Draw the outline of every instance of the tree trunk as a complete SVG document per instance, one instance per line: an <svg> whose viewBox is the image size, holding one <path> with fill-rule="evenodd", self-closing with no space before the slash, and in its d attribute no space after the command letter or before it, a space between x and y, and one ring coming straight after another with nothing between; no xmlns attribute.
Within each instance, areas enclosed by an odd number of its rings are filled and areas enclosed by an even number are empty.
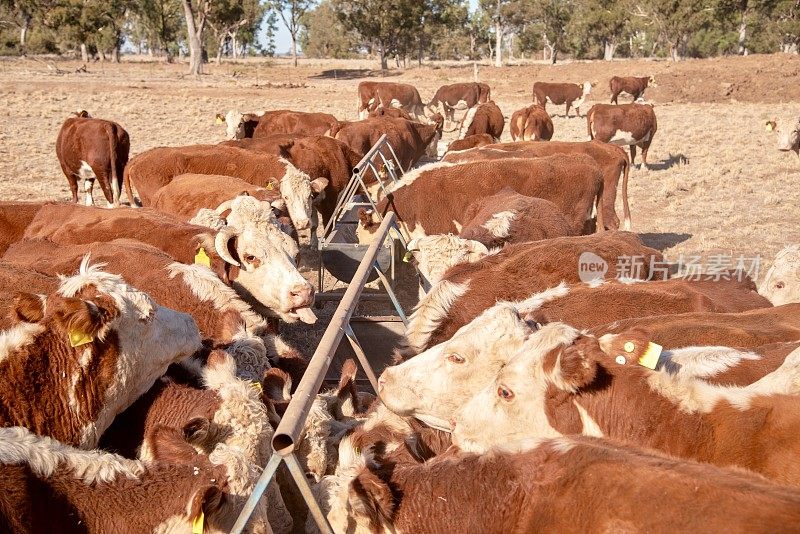
<svg viewBox="0 0 800 534"><path fill-rule="evenodd" d="M552 48L551 57L551 64L555 65L557 60L557 52L558 52L557 48L554 43Z"/></svg>
<svg viewBox="0 0 800 534"><path fill-rule="evenodd" d="M495 67L502 67L502 50L503 46L502 42L503 38L503 28L501 22L498 20L495 25Z"/></svg>
<svg viewBox="0 0 800 534"><path fill-rule="evenodd" d="M291 36L292 41L291 46L291 50L293 62L293 66L296 67L298 66L297 51L296 33L292 33Z"/></svg>
<svg viewBox="0 0 800 534"><path fill-rule="evenodd" d="M379 48L379 53L381 69L383 70L387 70L388 69L388 65L385 48L383 44L380 44L378 48Z"/></svg>
<svg viewBox="0 0 800 534"><path fill-rule="evenodd" d="M670 42L669 52L670 58L673 62L677 62L679 60L679 56L678 45L675 43Z"/></svg>
<svg viewBox="0 0 800 534"><path fill-rule="evenodd" d="M190 62L189 73L198 76L203 73L202 42L202 33L204 20L196 25L190 0L182 0L187 28L188 40L190 52Z"/></svg>
<svg viewBox="0 0 800 534"><path fill-rule="evenodd" d="M609 61L613 60L614 56L617 46L616 44L605 40L604 45L604 60Z"/></svg>
<svg viewBox="0 0 800 534"><path fill-rule="evenodd" d="M216 63L217 65L221 65L221 59L225 43L227 36L223 34L223 36L219 39L219 43L216 58Z"/></svg>
<svg viewBox="0 0 800 534"><path fill-rule="evenodd" d="M81 53L81 57L83 62L86 63L89 61L88 50L86 43L81 43L80 47Z"/></svg>
<svg viewBox="0 0 800 534"><path fill-rule="evenodd" d="M111 52L112 56L112 61L115 63L120 63L120 47L118 43L117 45L115 45Z"/></svg>
<svg viewBox="0 0 800 534"><path fill-rule="evenodd" d="M747 28L746 12L743 12L738 30L738 51L739 55L747 55L748 53L746 46Z"/></svg>
<svg viewBox="0 0 800 534"><path fill-rule="evenodd" d="M234 60L238 59L239 55L238 42L237 44L236 34L233 34L232 38L231 36L232 42L232 56Z"/></svg>
<svg viewBox="0 0 800 534"><path fill-rule="evenodd" d="M30 26L31 18L27 13L23 13L23 22L20 29L20 38L19 42L20 52L21 55L25 55L26 49L28 31Z"/></svg>

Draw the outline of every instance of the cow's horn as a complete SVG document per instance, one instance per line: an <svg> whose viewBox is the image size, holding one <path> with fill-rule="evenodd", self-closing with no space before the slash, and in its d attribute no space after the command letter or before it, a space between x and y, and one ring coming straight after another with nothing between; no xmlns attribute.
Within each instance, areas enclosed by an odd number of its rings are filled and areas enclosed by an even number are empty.
<svg viewBox="0 0 800 534"><path fill-rule="evenodd" d="M233 199L222 202L215 210L215 212L220 215L231 208L232 200Z"/></svg>
<svg viewBox="0 0 800 534"><path fill-rule="evenodd" d="M231 256L228 250L228 243L231 238L237 235L236 229L230 226L224 226L217 234L215 238L215 248L220 257L226 262L239 268L240 263Z"/></svg>

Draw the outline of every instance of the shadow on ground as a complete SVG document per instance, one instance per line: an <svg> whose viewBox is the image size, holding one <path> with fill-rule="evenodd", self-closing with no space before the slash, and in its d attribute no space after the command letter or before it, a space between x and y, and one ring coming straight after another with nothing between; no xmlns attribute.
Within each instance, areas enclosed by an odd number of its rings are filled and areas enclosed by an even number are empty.
<svg viewBox="0 0 800 534"><path fill-rule="evenodd" d="M667 233L643 233L639 234L641 241L647 246L662 251L684 242L693 237L693 234L681 233L665 232Z"/></svg>
<svg viewBox="0 0 800 534"><path fill-rule="evenodd" d="M364 69L330 69L323 71L317 75L309 76L310 79L334 79L349 80L362 78L385 77L401 76L402 72L397 70L387 71Z"/></svg>

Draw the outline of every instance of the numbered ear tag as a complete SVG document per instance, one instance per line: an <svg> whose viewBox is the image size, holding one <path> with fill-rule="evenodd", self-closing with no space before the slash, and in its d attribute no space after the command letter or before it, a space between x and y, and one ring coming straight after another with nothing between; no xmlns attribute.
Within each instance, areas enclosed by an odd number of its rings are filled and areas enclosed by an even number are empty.
<svg viewBox="0 0 800 534"><path fill-rule="evenodd" d="M68 333L70 344L73 347L78 347L90 343L94 340L93 336L83 332L73 330Z"/></svg>
<svg viewBox="0 0 800 534"><path fill-rule="evenodd" d="M652 342L650 342L645 351L639 359L639 364L650 369L656 369L659 358L663 350L662 346Z"/></svg>
<svg viewBox="0 0 800 534"><path fill-rule="evenodd" d="M267 183L266 188L268 190L274 190L274 183L271 181Z"/></svg>
<svg viewBox="0 0 800 534"><path fill-rule="evenodd" d="M192 525L192 534L203 534L204 528L204 514L202 510L201 510L200 514L193 520Z"/></svg>
<svg viewBox="0 0 800 534"><path fill-rule="evenodd" d="M201 247L198 251L194 259L195 264L203 265L210 268L211 266L211 261L204 248Z"/></svg>
<svg viewBox="0 0 800 534"><path fill-rule="evenodd" d="M413 253L411 251L407 251L404 255L402 259L402 260L404 263L408 263L411 259L413 257Z"/></svg>

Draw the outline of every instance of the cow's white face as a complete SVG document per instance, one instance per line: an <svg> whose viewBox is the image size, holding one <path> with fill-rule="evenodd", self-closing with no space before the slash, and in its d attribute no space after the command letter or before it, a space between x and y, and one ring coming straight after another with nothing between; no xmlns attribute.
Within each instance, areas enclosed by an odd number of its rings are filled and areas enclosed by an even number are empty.
<svg viewBox="0 0 800 534"><path fill-rule="evenodd" d="M453 442L466 451L481 452L513 442L541 438L556 437L560 435L549 423L545 411L545 402L549 385L568 391L572 389L571 382L567 381L563 369L568 365L563 360L566 348L578 339L578 332L569 326L559 323L550 323L528 339L509 363L487 380L485 387L471 398L455 416L455 426L453 430Z"/></svg>
<svg viewBox="0 0 800 534"><path fill-rule="evenodd" d="M225 117L227 139L232 140L242 139L245 137L244 122L243 114L235 110L229 110Z"/></svg>
<svg viewBox="0 0 800 534"><path fill-rule="evenodd" d="M658 87L655 80L654 76L650 75L648 79L648 86L651 87Z"/></svg>
<svg viewBox="0 0 800 534"><path fill-rule="evenodd" d="M766 298L775 306L800 302L800 245L789 245L778 253L773 264L759 288L759 293Z"/></svg>
<svg viewBox="0 0 800 534"><path fill-rule="evenodd" d="M519 316L516 309L509 303L501 303L485 311L470 323L461 328L450 340L429 349L399 365L387 368L379 379L379 395L383 403L391 410L400 415L413 416L436 428L449 430L451 420L459 409L473 396L490 382L501 368L518 352L524 342L535 330Z"/></svg>
<svg viewBox="0 0 800 534"><path fill-rule="evenodd" d="M800 119L793 125L795 126L781 128L778 134L778 149L782 151L793 151L798 152L800 149Z"/></svg>
<svg viewBox="0 0 800 534"><path fill-rule="evenodd" d="M423 290L427 293L433 285L440 281L447 270L454 265L478 261L489 253L488 249L481 243L476 241L463 239L452 235L433 235L411 240L408 244L407 249L408 253L412 254L417 263L417 267L423 279Z"/></svg>
<svg viewBox="0 0 800 534"><path fill-rule="evenodd" d="M312 198L320 194L328 184L328 180L324 178L318 178L311 180L308 175L299 170L286 160L281 160L286 166L286 172L280 182L280 193L293 224L297 230L303 230L309 227L313 209Z"/></svg>
<svg viewBox="0 0 800 534"><path fill-rule="evenodd" d="M157 378L163 375L169 365L187 358L201 348L201 340L197 326L190 315L160 306L145 293L130 286L119 276L103 272L96 266L88 266L88 255L82 262L79 274L63 280L57 294L63 297L83 299L89 309L102 310L98 302L113 303L117 310L108 310L100 315L116 315L92 335L97 339L107 339L114 333L119 341L114 370L107 378L113 382L106 389L104 405L96 421L83 430L84 436L81 443L94 443L116 416L150 388ZM96 343L87 343L80 360L91 363ZM80 392L74 391L76 405L81 405ZM94 380L102 380L101 376L94 376ZM80 351L81 344L75 349ZM81 332L75 332L80 338ZM68 380L77 380L74 376Z"/></svg>

